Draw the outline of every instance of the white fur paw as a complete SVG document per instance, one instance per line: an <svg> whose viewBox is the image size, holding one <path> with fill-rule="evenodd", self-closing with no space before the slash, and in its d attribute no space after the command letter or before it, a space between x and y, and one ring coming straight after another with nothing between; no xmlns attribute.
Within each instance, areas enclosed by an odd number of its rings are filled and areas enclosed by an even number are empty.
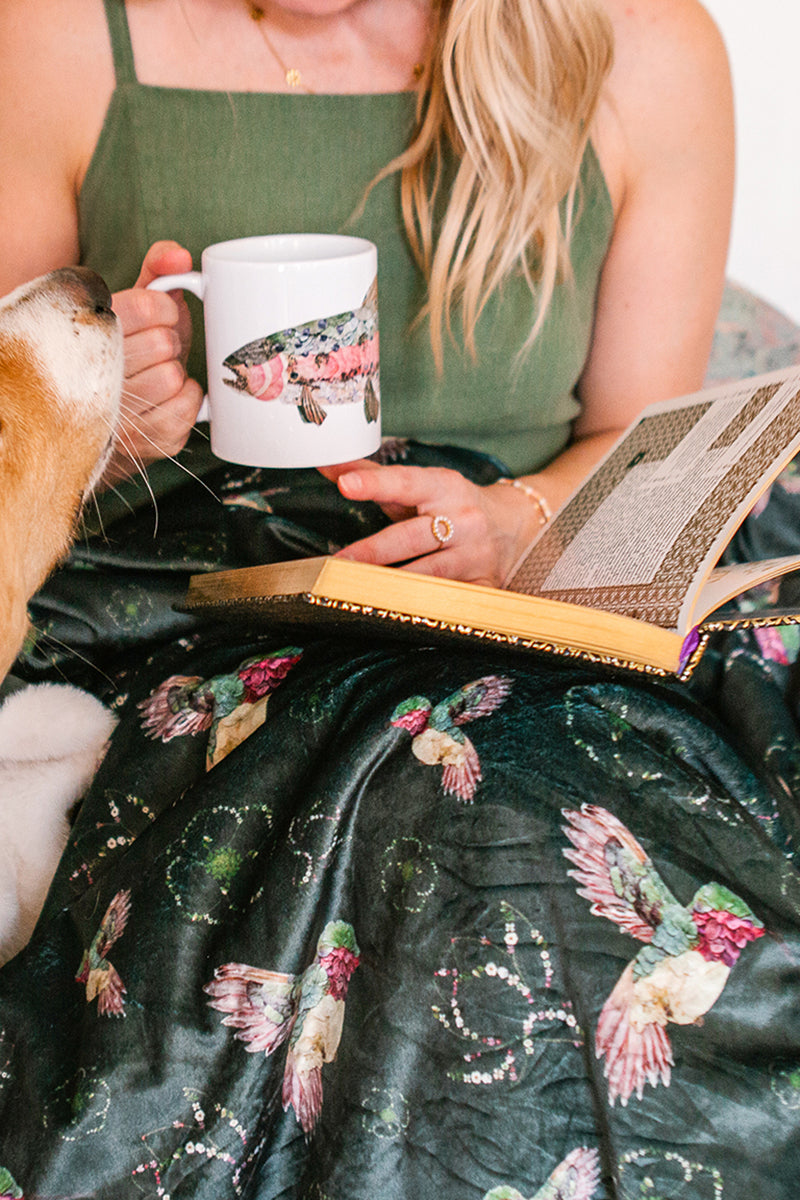
<svg viewBox="0 0 800 1200"><path fill-rule="evenodd" d="M82 797L91 783L118 718L92 695L69 685L37 684L12 692L0 708L0 965L28 942L69 835L67 815L74 802Z"/></svg>
<svg viewBox="0 0 800 1200"><path fill-rule="evenodd" d="M53 761L78 757L96 761L117 722L116 716L92 695L71 685L43 683L31 685L12 693L0 707L0 762L16 763Z"/></svg>

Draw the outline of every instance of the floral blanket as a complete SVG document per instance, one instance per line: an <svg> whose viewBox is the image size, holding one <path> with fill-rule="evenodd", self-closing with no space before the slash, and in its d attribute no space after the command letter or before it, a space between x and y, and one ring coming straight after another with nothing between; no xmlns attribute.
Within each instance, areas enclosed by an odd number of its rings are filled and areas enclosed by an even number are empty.
<svg viewBox="0 0 800 1200"><path fill-rule="evenodd" d="M36 604L39 637L20 669L34 675L45 662L106 696L121 720L76 823L32 944L0 972L0 1196L268 1200L528 1200L753 1200L795 1200L800 1169L800 759L790 651L742 636L715 644L691 687L493 650L316 637L306 630L206 626L172 609L191 570L328 550L381 521L377 510L350 507L315 473L245 473L229 467L208 482L218 500L191 483L161 504L159 537L136 516L121 520L105 541L85 543ZM488 482L498 465L404 445L414 461L448 460Z"/></svg>

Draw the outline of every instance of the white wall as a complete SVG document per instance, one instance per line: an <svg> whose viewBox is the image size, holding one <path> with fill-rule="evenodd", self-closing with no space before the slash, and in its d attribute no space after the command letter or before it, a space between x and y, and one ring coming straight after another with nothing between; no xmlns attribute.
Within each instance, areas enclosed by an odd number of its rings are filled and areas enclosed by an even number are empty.
<svg viewBox="0 0 800 1200"><path fill-rule="evenodd" d="M800 324L800 61L800 5L790 0L703 0L725 37L731 62L736 100L738 135L738 166L733 232L728 272L731 278L753 289Z"/></svg>

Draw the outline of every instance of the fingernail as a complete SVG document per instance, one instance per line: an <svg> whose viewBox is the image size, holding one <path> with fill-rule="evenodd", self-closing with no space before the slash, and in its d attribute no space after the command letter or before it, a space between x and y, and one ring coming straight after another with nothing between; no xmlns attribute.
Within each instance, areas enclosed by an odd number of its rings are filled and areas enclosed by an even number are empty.
<svg viewBox="0 0 800 1200"><path fill-rule="evenodd" d="M349 472L339 476L339 483L340 487L347 491L356 492L361 489L361 475L356 472Z"/></svg>

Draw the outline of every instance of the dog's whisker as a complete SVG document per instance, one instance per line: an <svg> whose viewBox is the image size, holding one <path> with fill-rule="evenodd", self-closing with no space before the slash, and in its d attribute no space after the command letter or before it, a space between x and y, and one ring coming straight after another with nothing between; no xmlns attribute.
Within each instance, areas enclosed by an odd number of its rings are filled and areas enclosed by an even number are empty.
<svg viewBox="0 0 800 1200"><path fill-rule="evenodd" d="M125 399L141 400L142 398L128 389L123 389L120 411L125 423L141 438L156 450L159 458L170 461L207 491L216 500L220 499L207 483L176 456L165 453L158 443L146 434L142 425L134 420L134 416L140 416L138 410L133 409L124 403ZM200 431L201 436L208 439L208 435L204 431ZM122 422L120 422L120 432L122 429Z"/></svg>
<svg viewBox="0 0 800 1200"><path fill-rule="evenodd" d="M86 541L90 535L87 528L87 520L86 511L89 506L93 506L100 536L107 540L103 523L102 514L97 498L96 494L93 490L84 500L78 519L78 528L75 541Z"/></svg>
<svg viewBox="0 0 800 1200"><path fill-rule="evenodd" d="M143 458L136 452L132 440L132 436L129 430L125 429L120 425L117 432L117 443L120 449L126 453L138 472L144 484L151 501L154 515L153 538L157 536L159 521L159 511L158 500L149 478ZM125 439L129 439L127 445Z"/></svg>
<svg viewBox="0 0 800 1200"><path fill-rule="evenodd" d="M114 679L89 658L82 654L71 644L59 638L49 630L36 627L36 644L45 648L50 645L62 651L66 651L72 659L83 664L112 686L116 686ZM59 662L50 660L49 665L50 669L57 673L64 681L69 682L66 672Z"/></svg>

